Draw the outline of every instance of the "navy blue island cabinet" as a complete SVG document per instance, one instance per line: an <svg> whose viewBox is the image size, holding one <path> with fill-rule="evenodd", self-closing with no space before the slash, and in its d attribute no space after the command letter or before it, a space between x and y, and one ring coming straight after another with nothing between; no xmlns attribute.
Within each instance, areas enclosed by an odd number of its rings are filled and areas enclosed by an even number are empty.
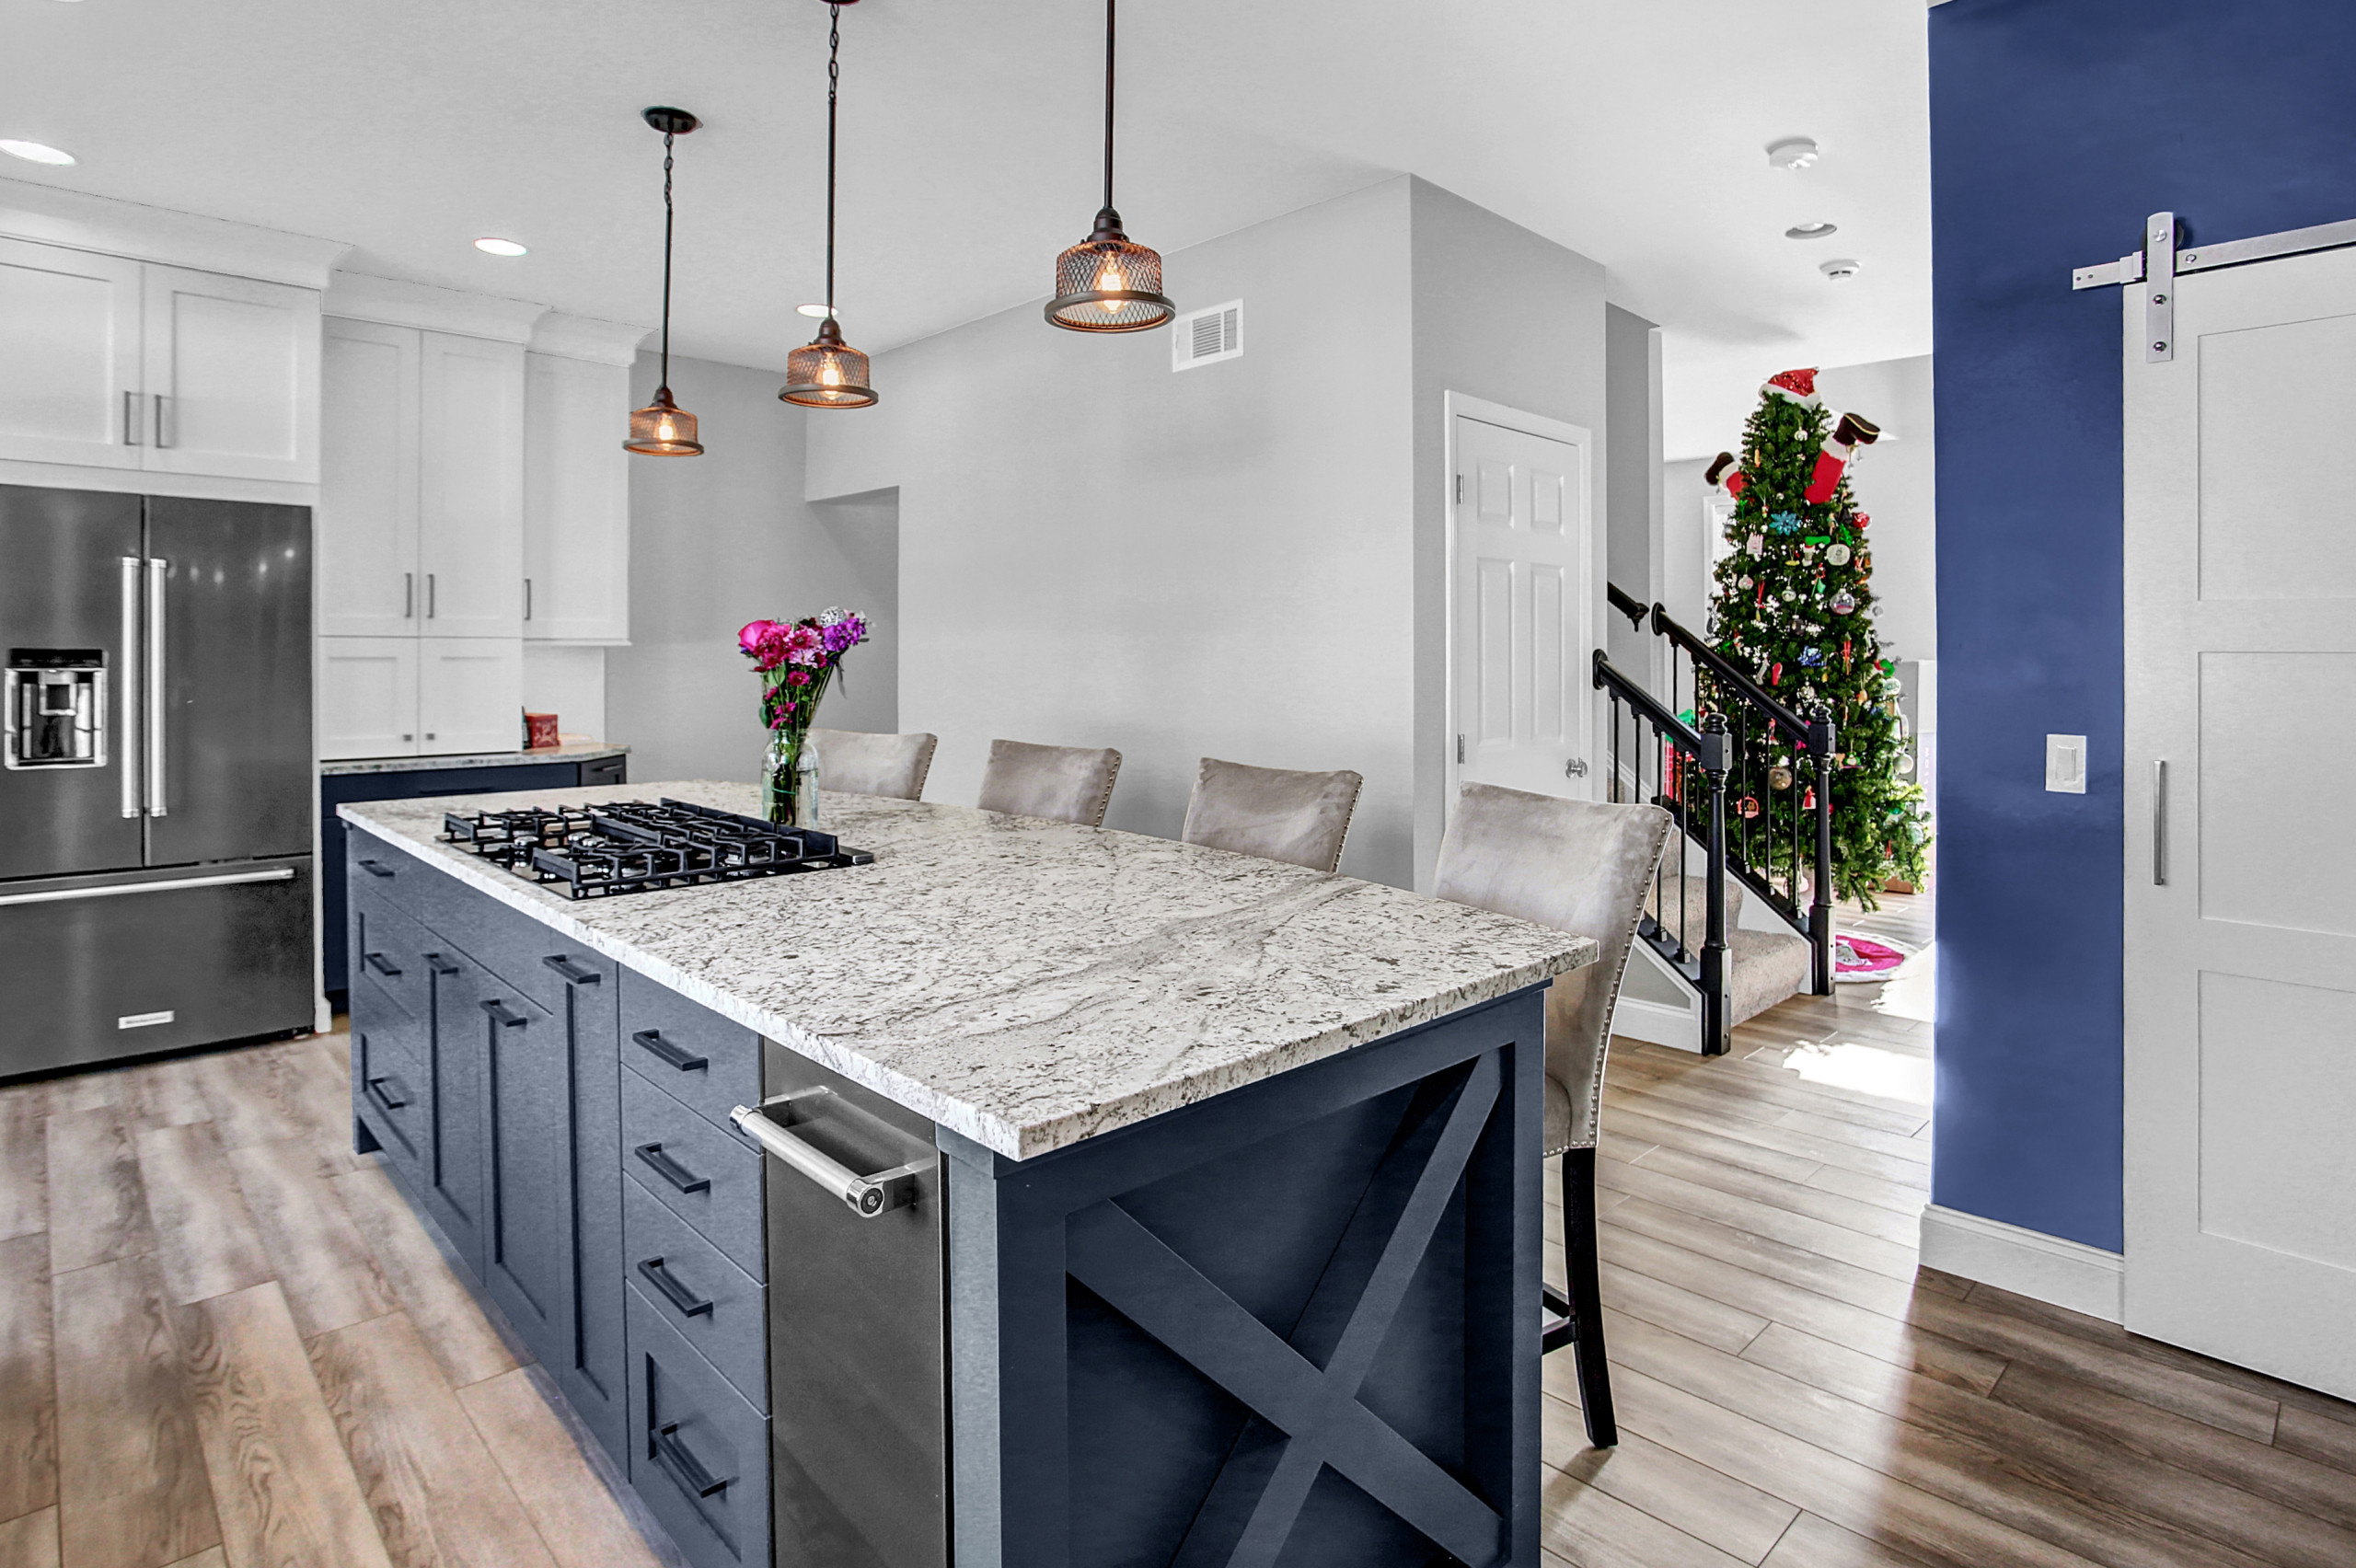
<svg viewBox="0 0 2356 1568"><path fill-rule="evenodd" d="M817 1061L678 989L687 983L624 937L631 899L569 905L425 843L417 807L407 836L359 822L348 837L355 1136L466 1263L479 1296L526 1345L695 1568L1114 1568L1141 1563L1296 1568L1539 1568L1542 982L1522 978L1372 1038L1012 1157Z"/></svg>

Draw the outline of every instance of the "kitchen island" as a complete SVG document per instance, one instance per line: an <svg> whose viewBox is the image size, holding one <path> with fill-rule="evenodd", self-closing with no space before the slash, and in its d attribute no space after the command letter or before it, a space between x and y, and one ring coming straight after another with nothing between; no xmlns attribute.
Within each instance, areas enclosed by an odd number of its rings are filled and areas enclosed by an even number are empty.
<svg viewBox="0 0 2356 1568"><path fill-rule="evenodd" d="M905 1568L1079 1568L1124 1563L1537 1564L1542 986L1595 954L1584 939L1391 888L1161 839L939 805L828 794L826 826L872 865L574 902L440 840L445 812L673 798L751 814L749 786L681 783L349 805L356 1133L457 1252L694 1563Z"/></svg>

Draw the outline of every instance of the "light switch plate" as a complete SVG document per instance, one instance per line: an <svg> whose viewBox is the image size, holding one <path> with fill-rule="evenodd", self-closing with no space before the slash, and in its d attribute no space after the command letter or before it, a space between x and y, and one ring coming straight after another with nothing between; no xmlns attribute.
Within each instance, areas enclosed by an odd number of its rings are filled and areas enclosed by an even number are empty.
<svg viewBox="0 0 2356 1568"><path fill-rule="evenodd" d="M2047 791L2084 795L2085 790L2086 737L2079 735L2048 734L2047 739L2045 771L2045 788Z"/></svg>

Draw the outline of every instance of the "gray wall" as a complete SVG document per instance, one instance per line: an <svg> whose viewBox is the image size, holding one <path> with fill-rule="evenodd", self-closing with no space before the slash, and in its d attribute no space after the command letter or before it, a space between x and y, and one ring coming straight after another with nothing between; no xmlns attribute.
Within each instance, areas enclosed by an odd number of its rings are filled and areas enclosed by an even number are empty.
<svg viewBox="0 0 2356 1568"><path fill-rule="evenodd" d="M1859 506L1872 518L1867 532L1873 546L1873 584L1881 611L1877 626L1886 654L1908 660L1935 659L1937 645L1935 436L1932 356L1925 355L1821 371L1817 384L1829 407L1854 409L1877 421L1883 437L1854 464L1850 478Z"/></svg>
<svg viewBox="0 0 2356 1568"><path fill-rule="evenodd" d="M828 698L821 719L837 728L896 729L897 622L895 507L889 493L823 508L804 502L804 413L776 400L779 374L673 356L674 394L699 418L702 457L631 458L631 643L607 652L606 716L608 739L632 746L631 775L635 779L755 779L764 743L758 712L758 685L735 646L736 632L749 619L796 617L836 605L866 613L876 627L876 640L849 656L846 685ZM633 402L644 404L657 381L655 360L642 355L633 374Z"/></svg>
<svg viewBox="0 0 2356 1568"><path fill-rule="evenodd" d="M1593 513L1600 531L1611 469L1606 447L1604 269L1599 264L1427 182L1411 177L1414 368L1408 400L1413 411L1415 548L1415 882L1427 889L1443 827L1449 745L1446 580L1450 481L1446 464L1444 393L1454 391L1585 428L1596 438ZM1602 584L1595 583L1597 626L1601 624ZM1600 548L1594 570L1604 570Z"/></svg>
<svg viewBox="0 0 2356 1568"><path fill-rule="evenodd" d="M1120 748L1126 757L1108 821L1114 827L1174 836L1201 755L1290 768L1357 768L1367 779L1343 870L1393 883L1412 878L1415 629L1411 559L1409 182L1402 178L1169 255L1165 276L1182 309L1244 300L1242 357L1172 374L1169 332L1092 339L1048 329L1033 303L876 356L873 410L809 416L810 498L897 489L902 544L900 715L941 738L927 796L950 802L975 800L990 738Z"/></svg>

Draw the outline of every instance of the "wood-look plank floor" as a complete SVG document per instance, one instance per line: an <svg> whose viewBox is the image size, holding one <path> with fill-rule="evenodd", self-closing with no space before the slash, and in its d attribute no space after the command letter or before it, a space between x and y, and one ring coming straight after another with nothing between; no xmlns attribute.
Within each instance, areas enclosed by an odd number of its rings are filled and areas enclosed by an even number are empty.
<svg viewBox="0 0 2356 1568"><path fill-rule="evenodd" d="M1927 963L1892 984L1791 1000L1741 1028L1735 1055L1713 1062L1628 1041L1614 1043L1600 1165L1603 1286L1623 1443L1609 1453L1587 1447L1569 1358L1546 1366L1544 1538L1551 1568L2350 1568L2356 1563L2356 1407L2141 1339L2097 1321L1915 1267L1912 1244L1928 1185L1931 1033ZM677 1561L606 1487L606 1468L546 1400L547 1378L474 1301L380 1171L349 1150L346 1039L329 1036L0 1090L0 1568L648 1568ZM1851 928L1927 945L1928 902L1897 897ZM1559 1216L1549 1186L1550 1266L1560 1269Z"/></svg>

